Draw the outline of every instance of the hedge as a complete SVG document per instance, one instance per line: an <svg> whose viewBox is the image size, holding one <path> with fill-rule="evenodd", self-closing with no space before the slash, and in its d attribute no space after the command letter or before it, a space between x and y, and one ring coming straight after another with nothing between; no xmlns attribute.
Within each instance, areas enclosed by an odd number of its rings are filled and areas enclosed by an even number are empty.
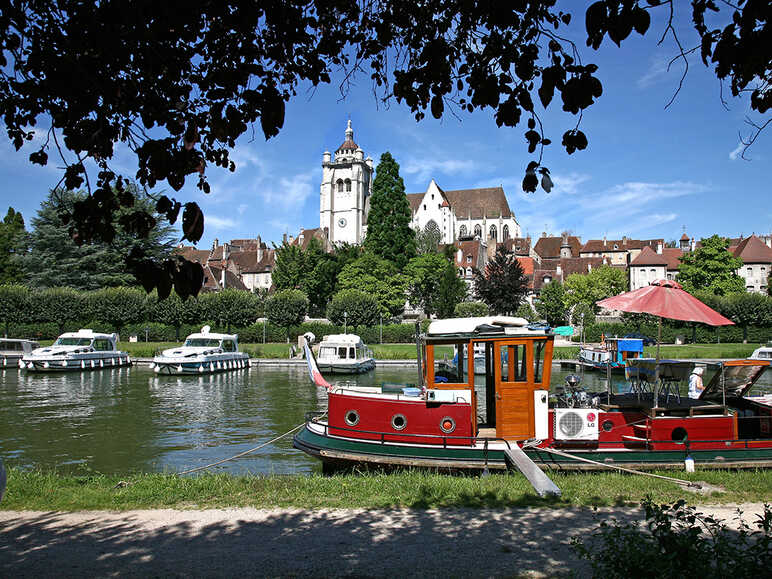
<svg viewBox="0 0 772 579"><path fill-rule="evenodd" d="M677 336L682 336L686 342L692 342L694 333L696 333L696 343L739 343L743 341L743 328L738 326L711 327L700 324L696 326L696 330L690 325L677 326L669 324L662 324L662 343L675 343ZM620 337L632 333L640 333L657 340L658 327L656 323L651 324L597 323L584 327L584 340L588 342L600 342L602 334L608 337ZM772 338L772 327L763 327L749 326L747 330L747 343L765 343ZM577 342L581 340L581 335L575 334L571 340Z"/></svg>

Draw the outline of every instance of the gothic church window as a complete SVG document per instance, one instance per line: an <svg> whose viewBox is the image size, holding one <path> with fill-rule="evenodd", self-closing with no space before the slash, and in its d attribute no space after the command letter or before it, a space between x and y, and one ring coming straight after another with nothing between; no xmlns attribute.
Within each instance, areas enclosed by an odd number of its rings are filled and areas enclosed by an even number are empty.
<svg viewBox="0 0 772 579"><path fill-rule="evenodd" d="M352 187L352 185L351 180L347 179L345 181L345 187L347 192L350 192Z"/></svg>
<svg viewBox="0 0 772 579"><path fill-rule="evenodd" d="M503 228L503 241L505 241L509 239L509 229L508 225L504 225Z"/></svg>
<svg viewBox="0 0 772 579"><path fill-rule="evenodd" d="M490 229L489 230L489 238L494 239L496 239L497 235L497 229L495 225L491 225Z"/></svg>
<svg viewBox="0 0 772 579"><path fill-rule="evenodd" d="M344 188L344 184L343 180L339 179L337 182L337 191L339 192L343 192Z"/></svg>
<svg viewBox="0 0 772 579"><path fill-rule="evenodd" d="M477 224L479 225L475 225L474 231L474 235L477 237L481 237L482 235L482 230L481 225Z"/></svg>
<svg viewBox="0 0 772 579"><path fill-rule="evenodd" d="M465 237L467 234L467 229L465 225L461 225L460 227L459 234L460 237Z"/></svg>

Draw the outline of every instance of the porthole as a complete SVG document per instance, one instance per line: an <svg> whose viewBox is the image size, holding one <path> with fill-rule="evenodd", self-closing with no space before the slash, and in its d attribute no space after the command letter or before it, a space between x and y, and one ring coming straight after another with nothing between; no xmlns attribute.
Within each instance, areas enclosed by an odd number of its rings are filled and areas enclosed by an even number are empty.
<svg viewBox="0 0 772 579"><path fill-rule="evenodd" d="M455 420L450 417L443 417L440 422L440 428L443 433L449 434L455 431L456 425Z"/></svg>
<svg viewBox="0 0 772 579"><path fill-rule="evenodd" d="M391 424L394 429L400 431L404 429L407 425L407 421L406 417L402 414L394 414L391 419Z"/></svg>
<svg viewBox="0 0 772 579"><path fill-rule="evenodd" d="M607 420L602 423L602 429L606 432L610 432L613 428L613 422L609 420Z"/></svg>
<svg viewBox="0 0 772 579"><path fill-rule="evenodd" d="M356 426L360 420L360 416L356 410L350 410L346 412L344 419L347 425L352 426Z"/></svg>
<svg viewBox="0 0 772 579"><path fill-rule="evenodd" d="M680 443L684 442L688 438L686 429L682 427L678 427L672 430L671 437L672 441Z"/></svg>

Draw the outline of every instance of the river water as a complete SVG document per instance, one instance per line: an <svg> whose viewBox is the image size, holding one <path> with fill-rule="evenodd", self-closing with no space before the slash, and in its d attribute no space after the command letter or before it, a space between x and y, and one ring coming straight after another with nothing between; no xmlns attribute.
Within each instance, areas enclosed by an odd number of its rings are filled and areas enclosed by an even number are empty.
<svg viewBox="0 0 772 579"><path fill-rule="evenodd" d="M29 374L16 370L0 370L0 454L8 466L54 468L61 472L120 474L136 472L176 472L226 458L274 439L302 423L306 412L326 409L326 392L311 383L304 367L259 367L206 376L164 377L155 375L147 366L137 365L131 368L109 369L78 373ZM319 462L292 448L291 435L248 456L224 464L212 470L243 474L285 474L321 471ZM374 385L382 383L416 383L416 367L388 367L357 377L334 376L330 381ZM589 391L606 389L605 377L597 373L586 373L583 382ZM568 372L554 365L552 385L562 384ZM623 377L614 376L612 384L615 390L625 388Z"/></svg>

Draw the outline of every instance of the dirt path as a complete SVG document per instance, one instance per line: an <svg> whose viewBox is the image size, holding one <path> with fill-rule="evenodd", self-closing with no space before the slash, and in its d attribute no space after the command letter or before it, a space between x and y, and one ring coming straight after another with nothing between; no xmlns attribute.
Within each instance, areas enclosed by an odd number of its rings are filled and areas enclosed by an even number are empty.
<svg viewBox="0 0 772 579"><path fill-rule="evenodd" d="M598 525L590 509L324 510L320 511L245 509L196 510L155 510L116 512L93 511L69 513L0 511L0 577L56 576L61 577L89 576L198 577L266 576L431 577L551 576L572 572L587 577L588 567L576 559L568 544L572 536L590 532ZM641 511L633 508L605 508L597 511L598 518L626 520L641 518ZM704 507L700 509L729 521L734 516L736 507ZM745 520L752 521L764 508L760 503L742 505Z"/></svg>

